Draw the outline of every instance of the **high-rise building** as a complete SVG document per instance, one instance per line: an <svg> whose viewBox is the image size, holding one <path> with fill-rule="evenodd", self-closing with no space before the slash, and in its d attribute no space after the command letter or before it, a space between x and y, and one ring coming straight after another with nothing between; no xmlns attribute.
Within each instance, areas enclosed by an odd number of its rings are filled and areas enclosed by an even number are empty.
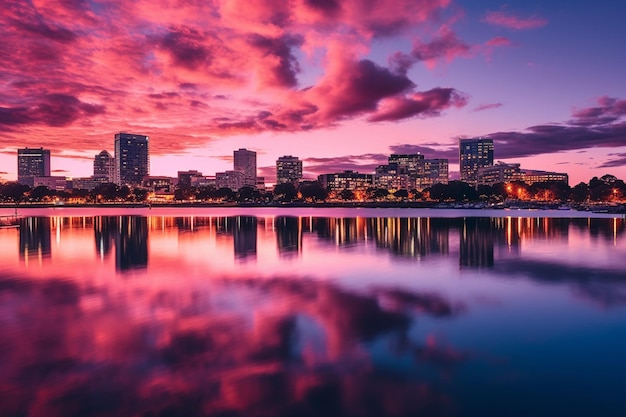
<svg viewBox="0 0 626 417"><path fill-rule="evenodd" d="M249 186L256 187L256 171L257 167L256 162L256 152L248 150L244 148L240 148L240 149L233 152L234 158L234 171L238 171L244 173L244 185Z"/></svg>
<svg viewBox="0 0 626 417"><path fill-rule="evenodd" d="M276 170L277 184L290 183L297 184L302 178L302 171L303 167L302 162L299 158L290 155L286 155L278 158L276 162Z"/></svg>
<svg viewBox="0 0 626 417"><path fill-rule="evenodd" d="M113 182L115 175L115 160L108 151L104 150L95 156L93 166L93 178L105 178L109 182Z"/></svg>
<svg viewBox="0 0 626 417"><path fill-rule="evenodd" d="M472 185L477 185L479 167L480 168L492 166L494 161L494 147L492 139L476 138L474 139L460 139L459 144L459 154L460 176L461 181L467 182Z"/></svg>
<svg viewBox="0 0 626 417"><path fill-rule="evenodd" d="M143 178L149 174L149 140L148 136L124 133L119 133L115 135L115 183L119 185L141 185Z"/></svg>
<svg viewBox="0 0 626 417"><path fill-rule="evenodd" d="M35 177L45 177L50 176L50 150L39 148L26 148L22 149L18 149L18 156L17 160L18 164L18 182L28 185L33 186L32 182Z"/></svg>

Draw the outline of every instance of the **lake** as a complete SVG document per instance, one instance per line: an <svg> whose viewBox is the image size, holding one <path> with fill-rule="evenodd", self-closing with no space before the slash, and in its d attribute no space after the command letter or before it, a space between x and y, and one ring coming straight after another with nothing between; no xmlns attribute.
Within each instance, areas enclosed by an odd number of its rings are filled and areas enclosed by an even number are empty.
<svg viewBox="0 0 626 417"><path fill-rule="evenodd" d="M170 208L59 208L53 209L19 209L19 227L0 229L0 415L5 416L456 416L626 416L626 222L623 217L567 211L390 209ZM14 209L0 209L0 215L13 215Z"/></svg>

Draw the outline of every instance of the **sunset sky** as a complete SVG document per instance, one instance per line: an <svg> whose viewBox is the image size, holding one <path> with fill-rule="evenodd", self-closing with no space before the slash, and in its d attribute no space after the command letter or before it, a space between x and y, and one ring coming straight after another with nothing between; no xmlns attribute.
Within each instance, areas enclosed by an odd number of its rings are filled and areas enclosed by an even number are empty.
<svg viewBox="0 0 626 417"><path fill-rule="evenodd" d="M626 180L626 3L604 0L597 1L343 0L7 0L0 9L0 178L16 180L16 148L41 146L51 149L53 175L91 176L94 155L105 149L113 154L113 136L120 131L150 136L151 175L175 176L178 170L196 169L207 175L232 168L232 151L243 147L257 151L259 174L273 182L276 158L289 154L303 158L305 177L347 169L371 172L393 152L421 152L428 158L450 158L450 171L458 171L458 138L484 136L494 138L496 160L521 163L523 168L568 172L571 185L610 173Z"/></svg>

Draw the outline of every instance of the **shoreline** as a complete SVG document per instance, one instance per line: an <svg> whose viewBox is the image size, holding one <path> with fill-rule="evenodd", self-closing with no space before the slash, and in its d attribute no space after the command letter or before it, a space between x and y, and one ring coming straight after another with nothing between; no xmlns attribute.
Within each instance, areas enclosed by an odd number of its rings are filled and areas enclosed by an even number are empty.
<svg viewBox="0 0 626 417"><path fill-rule="evenodd" d="M347 208L400 209L475 210L551 210L574 211L619 214L626 214L626 204L606 203L595 203L565 205L557 203L543 203L514 201L495 205L490 205L482 203L452 203L430 202L407 202L329 202L309 203L301 202L279 203L239 203L233 202L215 203L199 202L177 203L160 203L156 204L115 202L111 203L66 203L62 204L46 203L0 203L0 209L27 209L91 208L95 209L118 208L145 208L149 209L168 208L221 208L225 209L242 208Z"/></svg>

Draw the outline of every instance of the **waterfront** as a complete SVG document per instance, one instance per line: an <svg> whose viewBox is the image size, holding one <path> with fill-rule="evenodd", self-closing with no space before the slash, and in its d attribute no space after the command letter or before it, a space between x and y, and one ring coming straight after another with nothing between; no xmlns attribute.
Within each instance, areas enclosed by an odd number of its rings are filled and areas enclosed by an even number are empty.
<svg viewBox="0 0 626 417"><path fill-rule="evenodd" d="M18 228L0 230L0 324L4 334L0 344L0 408L6 416L203 415L395 416L416 415L455 416L577 416L626 414L626 362L622 356L626 345L626 221L620 217L579 212L474 210L350 209L68 209L22 209Z"/></svg>

